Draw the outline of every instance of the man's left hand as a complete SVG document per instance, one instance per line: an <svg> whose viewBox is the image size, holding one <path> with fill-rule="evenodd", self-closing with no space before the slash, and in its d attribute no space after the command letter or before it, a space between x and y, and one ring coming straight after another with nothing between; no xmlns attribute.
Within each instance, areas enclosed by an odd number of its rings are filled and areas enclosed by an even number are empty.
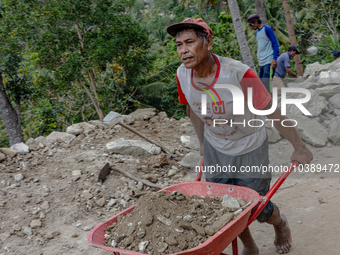
<svg viewBox="0 0 340 255"><path fill-rule="evenodd" d="M292 162L293 161L297 161L298 163L305 164L309 164L313 159L313 155L311 151L307 148L305 144L303 146L297 149L295 149L291 157Z"/></svg>
<svg viewBox="0 0 340 255"><path fill-rule="evenodd" d="M273 59L271 65L272 69L276 69L277 65L277 60Z"/></svg>

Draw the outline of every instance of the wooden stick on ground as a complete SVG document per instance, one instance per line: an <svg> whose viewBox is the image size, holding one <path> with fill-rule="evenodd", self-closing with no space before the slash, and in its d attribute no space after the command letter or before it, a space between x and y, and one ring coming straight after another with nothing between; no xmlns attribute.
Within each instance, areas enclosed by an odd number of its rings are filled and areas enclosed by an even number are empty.
<svg viewBox="0 0 340 255"><path fill-rule="evenodd" d="M149 142L154 144L161 148L163 151L169 155L170 158L172 155L165 147L158 143L148 138L136 130L131 127L130 127L127 125L119 121L116 123L122 126L132 132L136 134L146 140L149 141Z"/></svg>
<svg viewBox="0 0 340 255"><path fill-rule="evenodd" d="M111 166L111 169L120 173L128 177L129 178L138 182L140 182L148 186L161 189L164 188L160 186L152 183L146 180L143 180L136 177L114 166Z"/></svg>

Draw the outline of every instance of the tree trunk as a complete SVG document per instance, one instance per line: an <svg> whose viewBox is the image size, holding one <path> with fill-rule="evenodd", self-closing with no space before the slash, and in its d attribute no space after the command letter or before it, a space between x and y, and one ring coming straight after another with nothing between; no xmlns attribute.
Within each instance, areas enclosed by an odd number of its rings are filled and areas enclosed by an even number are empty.
<svg viewBox="0 0 340 255"><path fill-rule="evenodd" d="M18 117L7 96L3 82L2 75L2 73L0 73L0 113L5 125L9 139L10 144L11 146L17 143L24 142L20 123L18 121Z"/></svg>
<svg viewBox="0 0 340 255"><path fill-rule="evenodd" d="M298 46L297 43L292 21L288 0L282 0L282 3L285 15L286 23L289 37L291 44L291 45ZM297 72L299 76L303 76L303 67L301 61L300 55L295 55L294 59L295 59L296 66Z"/></svg>
<svg viewBox="0 0 340 255"><path fill-rule="evenodd" d="M233 22L234 27L238 42L241 52L244 63L246 64L256 73L258 72L256 72L253 60L247 41L246 37L242 23L242 20L240 14L238 5L236 0L228 0L228 3Z"/></svg>
<svg viewBox="0 0 340 255"><path fill-rule="evenodd" d="M264 0L256 0L256 11L258 15L259 15L262 22L262 24L267 25L267 21L265 5Z"/></svg>

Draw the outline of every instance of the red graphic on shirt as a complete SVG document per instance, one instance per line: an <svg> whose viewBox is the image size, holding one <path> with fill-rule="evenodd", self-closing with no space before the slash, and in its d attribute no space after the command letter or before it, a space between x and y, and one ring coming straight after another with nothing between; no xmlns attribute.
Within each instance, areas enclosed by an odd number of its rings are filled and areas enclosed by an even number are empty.
<svg viewBox="0 0 340 255"><path fill-rule="evenodd" d="M265 39L263 36L261 39Z"/></svg>
<svg viewBox="0 0 340 255"><path fill-rule="evenodd" d="M218 102L214 103L216 104L212 104L212 109L214 114L224 114L226 113L225 108L224 101L222 101Z"/></svg>

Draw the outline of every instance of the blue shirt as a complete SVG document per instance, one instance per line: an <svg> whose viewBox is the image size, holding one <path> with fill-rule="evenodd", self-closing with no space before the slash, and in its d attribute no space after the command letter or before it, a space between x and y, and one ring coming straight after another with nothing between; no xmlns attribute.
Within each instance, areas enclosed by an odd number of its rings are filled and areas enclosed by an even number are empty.
<svg viewBox="0 0 340 255"><path fill-rule="evenodd" d="M286 67L290 67L290 60L291 56L289 52L286 52L279 56L279 58L277 60L277 66L275 70L274 76L276 76L282 79L283 79L286 74Z"/></svg>
<svg viewBox="0 0 340 255"><path fill-rule="evenodd" d="M276 60L279 56L279 44L272 28L266 25L263 25L263 27L255 32L255 36L258 43L257 57L258 57L260 67L271 63L274 58Z"/></svg>

